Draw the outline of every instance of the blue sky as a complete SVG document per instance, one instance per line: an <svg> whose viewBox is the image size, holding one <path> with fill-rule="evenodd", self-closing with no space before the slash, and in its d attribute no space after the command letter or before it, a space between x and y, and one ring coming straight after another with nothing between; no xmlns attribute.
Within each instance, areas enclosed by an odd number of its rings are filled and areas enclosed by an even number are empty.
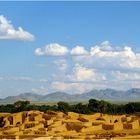
<svg viewBox="0 0 140 140"><path fill-rule="evenodd" d="M139 16L140 12L140 2L0 2L0 98L11 95L15 95L26 92L33 92L41 94L45 94L56 91L64 91L72 94L79 93L94 89L111 88L128 89L132 87L139 88L140 78L140 50L139 46L140 42L140 20Z"/></svg>

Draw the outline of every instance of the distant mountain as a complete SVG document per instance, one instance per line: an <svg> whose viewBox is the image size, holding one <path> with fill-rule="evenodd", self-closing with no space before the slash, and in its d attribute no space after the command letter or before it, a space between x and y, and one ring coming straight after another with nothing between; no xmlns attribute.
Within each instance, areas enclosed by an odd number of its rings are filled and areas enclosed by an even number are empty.
<svg viewBox="0 0 140 140"><path fill-rule="evenodd" d="M62 92L53 92L55 93L48 94L44 96L42 101L45 102L52 102L65 101L73 101L74 99L74 95L72 95Z"/></svg>
<svg viewBox="0 0 140 140"><path fill-rule="evenodd" d="M89 92L83 94L83 96L85 96L89 98L92 98L93 97L97 99L113 100L118 100L123 99L120 97L124 96L124 91L119 91L112 89L107 89L103 90L93 90Z"/></svg>
<svg viewBox="0 0 140 140"><path fill-rule="evenodd" d="M33 102L37 102L41 100L42 100L43 97L37 94L31 93L24 93L20 94L16 96L9 96L5 98L0 100L0 104L1 102L4 103L13 103L17 101L18 100L28 100Z"/></svg>
<svg viewBox="0 0 140 140"><path fill-rule="evenodd" d="M92 90L88 92L81 94L68 94L64 92L56 92L45 95L41 95L32 93L26 93L20 94L16 96L9 96L3 99L0 99L0 104L7 103L13 103L18 100L28 100L35 103L55 103L60 101L73 102L80 102L87 101L92 98L105 100L110 101L140 101L140 89L138 88L132 88L132 89L125 91L111 89L97 90Z"/></svg>

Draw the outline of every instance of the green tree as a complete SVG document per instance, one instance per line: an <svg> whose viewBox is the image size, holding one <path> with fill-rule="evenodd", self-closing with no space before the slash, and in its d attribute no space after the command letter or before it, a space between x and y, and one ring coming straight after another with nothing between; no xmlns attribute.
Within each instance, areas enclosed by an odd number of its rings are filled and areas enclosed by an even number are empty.
<svg viewBox="0 0 140 140"><path fill-rule="evenodd" d="M135 112L136 110L134 103L129 103L124 106L125 110L125 111L127 114L131 114Z"/></svg>
<svg viewBox="0 0 140 140"><path fill-rule="evenodd" d="M92 112L90 111L87 104L79 103L75 105L74 105L70 108L72 108L72 111L83 114L88 114Z"/></svg>
<svg viewBox="0 0 140 140"><path fill-rule="evenodd" d="M102 100L100 101L99 102L99 111L102 113L107 113L108 106L108 102L106 102Z"/></svg>
<svg viewBox="0 0 140 140"><path fill-rule="evenodd" d="M30 103L30 101L26 101L19 100L18 102L17 100L14 104L15 108L17 112L22 111L24 111L28 108L26 108Z"/></svg>
<svg viewBox="0 0 140 140"><path fill-rule="evenodd" d="M63 102L61 101L57 103L58 107L58 110L63 112L67 112L70 111L70 106L67 102Z"/></svg>
<svg viewBox="0 0 140 140"><path fill-rule="evenodd" d="M100 110L100 105L98 100L94 99L90 99L88 105L89 110L92 112L99 112Z"/></svg>

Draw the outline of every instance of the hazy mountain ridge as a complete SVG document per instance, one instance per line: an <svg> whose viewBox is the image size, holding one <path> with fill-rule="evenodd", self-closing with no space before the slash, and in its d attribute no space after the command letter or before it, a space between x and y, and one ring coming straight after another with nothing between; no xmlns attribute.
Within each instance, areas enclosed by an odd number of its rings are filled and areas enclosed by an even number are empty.
<svg viewBox="0 0 140 140"><path fill-rule="evenodd" d="M56 92L44 95L41 95L33 93L23 93L16 96L9 96L3 99L0 99L0 103L13 103L18 100L30 100L31 102L44 103L48 103L61 101L74 102L87 101L92 98L99 99L115 101L120 101L118 100L125 101L139 101L140 99L140 89L138 88L132 88L132 89L125 91L111 89L97 90L92 90L88 92L86 92L82 94L70 94L63 92Z"/></svg>

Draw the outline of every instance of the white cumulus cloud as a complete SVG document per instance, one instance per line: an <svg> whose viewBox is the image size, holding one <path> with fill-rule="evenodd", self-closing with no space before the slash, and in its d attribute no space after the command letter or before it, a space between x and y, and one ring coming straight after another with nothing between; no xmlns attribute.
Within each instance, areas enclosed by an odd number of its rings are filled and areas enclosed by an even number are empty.
<svg viewBox="0 0 140 140"><path fill-rule="evenodd" d="M68 55L69 56L64 58L58 57L56 57L52 58L52 62L61 70L64 70L61 72L56 68L51 75L52 83L50 87L51 88L55 90L59 90L71 92L76 91L77 93L81 93L84 89L88 90L93 89L109 88L126 89L133 87L139 87L140 79L140 52L137 52L133 50L130 46L118 46L116 47L111 45L110 41L105 41L98 45L93 46L92 45L88 51L83 47L79 46L77 46L71 49L66 47L65 46L65 50L68 50L62 52L67 52L60 55L58 55L58 49L56 49L60 47L50 47L50 45L45 46L48 48L53 48L55 51L46 51L46 48L43 49L41 48L37 51L39 55L42 55L60 56ZM54 52L56 53L57 55L54 55ZM47 53L50 52L52 53Z"/></svg>
<svg viewBox="0 0 140 140"><path fill-rule="evenodd" d="M72 53L70 54L76 56L81 55L79 56L83 55L87 55L88 53L87 49L86 51L84 47L80 46L76 46L74 49L73 47L70 53Z"/></svg>
<svg viewBox="0 0 140 140"><path fill-rule="evenodd" d="M92 89L93 89L93 85L92 84L82 83L69 83L57 81L56 81L51 84L51 88L56 91L62 91L70 93L76 93L80 94L86 91L88 91Z"/></svg>
<svg viewBox="0 0 140 140"><path fill-rule="evenodd" d="M77 81L95 81L102 80L106 80L106 76L105 75L98 72L97 70L81 66L82 65L76 64L74 68L73 69L73 75L69 75L70 79Z"/></svg>
<svg viewBox="0 0 140 140"><path fill-rule="evenodd" d="M0 37L1 41L3 39L12 39L17 40L30 41L34 40L34 35L33 35L30 33L26 31L21 27L18 27L17 31L12 24L11 23L11 22L6 19L7 18L2 15L0 15Z"/></svg>
<svg viewBox="0 0 140 140"><path fill-rule="evenodd" d="M42 48L36 48L35 50L35 54L36 56L40 56L44 55L44 54L41 49Z"/></svg>
<svg viewBox="0 0 140 140"><path fill-rule="evenodd" d="M45 48L40 49L42 48L38 48L35 50L35 54L38 56L44 55L49 56L65 56L69 51L67 48L67 47L61 45L56 43L53 43L46 45Z"/></svg>
<svg viewBox="0 0 140 140"><path fill-rule="evenodd" d="M38 48L35 50L35 54L38 56L44 55L51 56L65 56L69 51L67 48L67 47L61 45L56 43L52 43L47 45L43 48Z"/></svg>
<svg viewBox="0 0 140 140"><path fill-rule="evenodd" d="M90 54L91 55L79 57L75 57L74 60L79 63L90 66L94 66L96 68L115 69L140 69L140 53L135 53L129 46L125 46L121 49L117 50L119 49L112 47L108 45L107 46L108 41L107 43L106 41L106 46L104 43L98 46L91 47Z"/></svg>
<svg viewBox="0 0 140 140"><path fill-rule="evenodd" d="M44 56L42 55L51 56L66 56L64 55L79 56L87 55L90 53L82 46L77 46L71 49L68 49L68 47L60 45L61 44L55 43L51 43L42 48L36 48L35 51L36 56Z"/></svg>
<svg viewBox="0 0 140 140"><path fill-rule="evenodd" d="M100 46L101 50L107 51L111 51L112 49L111 45L109 41L105 41L103 42L102 42Z"/></svg>
<svg viewBox="0 0 140 140"><path fill-rule="evenodd" d="M50 44L45 47L45 51L46 55L60 56L66 55L68 53L68 49L64 46L60 45L56 43L52 44Z"/></svg>

